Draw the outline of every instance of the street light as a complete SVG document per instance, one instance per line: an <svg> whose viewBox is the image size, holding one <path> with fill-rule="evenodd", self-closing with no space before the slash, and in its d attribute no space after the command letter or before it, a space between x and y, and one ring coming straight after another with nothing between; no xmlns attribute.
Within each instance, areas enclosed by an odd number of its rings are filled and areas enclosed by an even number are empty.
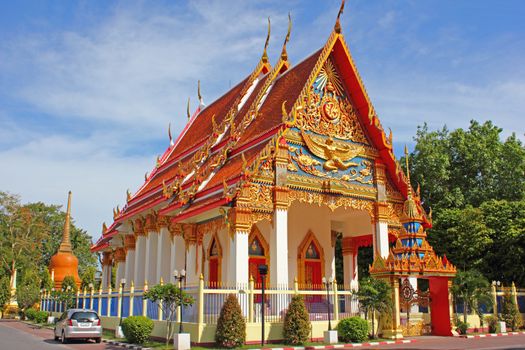
<svg viewBox="0 0 525 350"><path fill-rule="evenodd" d="M329 293L329 289L333 283L333 278L331 277L327 280L324 276L322 279L322 283L325 285L327 294L327 302L328 322L328 329L330 332L331 328L331 319L330 306Z"/></svg>
<svg viewBox="0 0 525 350"><path fill-rule="evenodd" d="M179 293L180 299L179 297L180 317L179 334L181 334L183 330L182 319L182 281L185 280L186 276L186 272L183 268L180 272L176 270L173 271L174 280L179 282Z"/></svg>
<svg viewBox="0 0 525 350"><path fill-rule="evenodd" d="M268 266L264 264L258 266L258 270L261 278L262 286L262 298L261 313L262 323L261 344L264 345L265 331L265 284L266 276L268 272Z"/></svg>
<svg viewBox="0 0 525 350"><path fill-rule="evenodd" d="M126 284L126 280L127 279L123 278L120 280L121 290L121 306L120 315L119 326L123 325L122 324L123 309L124 303L123 297L125 285Z"/></svg>

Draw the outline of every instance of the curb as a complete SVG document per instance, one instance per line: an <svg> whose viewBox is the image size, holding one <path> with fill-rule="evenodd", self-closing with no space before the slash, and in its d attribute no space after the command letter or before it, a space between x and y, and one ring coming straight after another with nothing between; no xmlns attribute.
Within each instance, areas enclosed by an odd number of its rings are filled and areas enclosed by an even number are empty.
<svg viewBox="0 0 525 350"><path fill-rule="evenodd" d="M137 345L127 343L123 343L118 341L105 339L102 339L102 342L105 343L112 345L119 346L127 349L138 350L152 350L152 348L148 348Z"/></svg>
<svg viewBox="0 0 525 350"><path fill-rule="evenodd" d="M516 332L498 333L494 333L475 335L469 335L463 336L468 339L473 339L489 337L509 336L512 335L525 335L525 332L521 331L523 332Z"/></svg>
<svg viewBox="0 0 525 350"><path fill-rule="evenodd" d="M292 347L274 348L270 348L250 349L253 350L312 350L333 349L344 348L359 347L374 346L383 345L404 344L411 343L416 341L414 338L409 340L403 340L381 341L377 342L355 343L344 344L326 345L315 346L299 347Z"/></svg>

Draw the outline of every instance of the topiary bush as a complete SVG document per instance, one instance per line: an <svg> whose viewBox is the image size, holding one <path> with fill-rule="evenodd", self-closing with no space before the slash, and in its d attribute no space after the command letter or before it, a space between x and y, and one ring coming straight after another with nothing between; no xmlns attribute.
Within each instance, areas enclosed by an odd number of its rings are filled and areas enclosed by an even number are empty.
<svg viewBox="0 0 525 350"><path fill-rule="evenodd" d="M469 324L465 322L461 321L457 321L456 323L456 327L459 334L464 335L468 332L467 331Z"/></svg>
<svg viewBox="0 0 525 350"><path fill-rule="evenodd" d="M294 295L290 303L284 319L284 323L283 334L285 343L293 345L302 345L308 340L310 332L311 324L310 326L309 314L304 303L304 298L300 295Z"/></svg>
<svg viewBox="0 0 525 350"><path fill-rule="evenodd" d="M235 348L244 345L246 337L246 326L244 317L236 296L232 294L230 294L223 306L218 320L215 338L217 345L224 348Z"/></svg>
<svg viewBox="0 0 525 350"><path fill-rule="evenodd" d="M33 321L35 318L36 314L38 311L32 308L28 308L30 309L25 310L24 314L26 319L29 320Z"/></svg>
<svg viewBox="0 0 525 350"><path fill-rule="evenodd" d="M368 322L360 317L354 316L355 317L346 318L340 321L337 327L338 337L344 342L362 342L367 339L368 335Z"/></svg>
<svg viewBox="0 0 525 350"><path fill-rule="evenodd" d="M153 321L147 317L143 316L132 316L127 318L122 321L122 330L125 337L130 343L137 344L142 344L149 339L154 326Z"/></svg>
<svg viewBox="0 0 525 350"><path fill-rule="evenodd" d="M485 320L488 325L488 329L489 333L496 333L497 329L498 317L497 317L494 315L490 315L485 317Z"/></svg>
<svg viewBox="0 0 525 350"><path fill-rule="evenodd" d="M34 322L39 323L47 323L47 321L48 313L45 311L36 311L35 315L34 316Z"/></svg>

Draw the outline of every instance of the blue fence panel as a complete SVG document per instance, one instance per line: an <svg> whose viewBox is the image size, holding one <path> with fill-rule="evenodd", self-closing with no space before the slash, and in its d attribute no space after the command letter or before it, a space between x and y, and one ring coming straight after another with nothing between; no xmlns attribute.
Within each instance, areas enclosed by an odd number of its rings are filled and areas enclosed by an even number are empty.
<svg viewBox="0 0 525 350"><path fill-rule="evenodd" d="M103 296L101 306L101 315L105 316L109 316L107 314L107 306L108 300L106 296Z"/></svg>
<svg viewBox="0 0 525 350"><path fill-rule="evenodd" d="M498 314L499 313L501 313L503 298L503 296L497 296Z"/></svg>
<svg viewBox="0 0 525 350"><path fill-rule="evenodd" d="M521 313L525 313L525 296L517 296L518 307L520 312Z"/></svg>
<svg viewBox="0 0 525 350"><path fill-rule="evenodd" d="M138 314L138 316L142 315L142 303L143 305L142 299L143 301L142 296L134 296L133 303L133 313L136 317Z"/></svg>
<svg viewBox="0 0 525 350"><path fill-rule="evenodd" d="M114 296L116 297L111 297L111 305L110 316L118 316L118 297ZM112 293L115 294L117 293Z"/></svg>
<svg viewBox="0 0 525 350"><path fill-rule="evenodd" d="M122 299L122 317L127 317L129 316L129 312L130 298L129 296L124 296Z"/></svg>
<svg viewBox="0 0 525 350"><path fill-rule="evenodd" d="M97 298L94 298L92 302L92 307L90 307L94 310L98 310L99 300L98 296Z"/></svg>
<svg viewBox="0 0 525 350"><path fill-rule="evenodd" d="M157 304L149 300L147 302L147 317L148 317L155 320L158 319L158 309Z"/></svg>
<svg viewBox="0 0 525 350"><path fill-rule="evenodd" d="M81 310L84 306L84 300L83 298L79 298L78 307L79 308L81 308Z"/></svg>

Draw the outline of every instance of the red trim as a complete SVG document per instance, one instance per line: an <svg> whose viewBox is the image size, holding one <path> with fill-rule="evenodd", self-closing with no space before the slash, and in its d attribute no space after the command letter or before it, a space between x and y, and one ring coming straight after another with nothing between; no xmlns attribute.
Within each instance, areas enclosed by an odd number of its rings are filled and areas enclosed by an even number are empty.
<svg viewBox="0 0 525 350"><path fill-rule="evenodd" d="M198 208L194 210L186 211L176 216L171 219L171 222L176 223L209 210L229 203L231 201L227 198L221 198L216 201L209 204L205 206Z"/></svg>

